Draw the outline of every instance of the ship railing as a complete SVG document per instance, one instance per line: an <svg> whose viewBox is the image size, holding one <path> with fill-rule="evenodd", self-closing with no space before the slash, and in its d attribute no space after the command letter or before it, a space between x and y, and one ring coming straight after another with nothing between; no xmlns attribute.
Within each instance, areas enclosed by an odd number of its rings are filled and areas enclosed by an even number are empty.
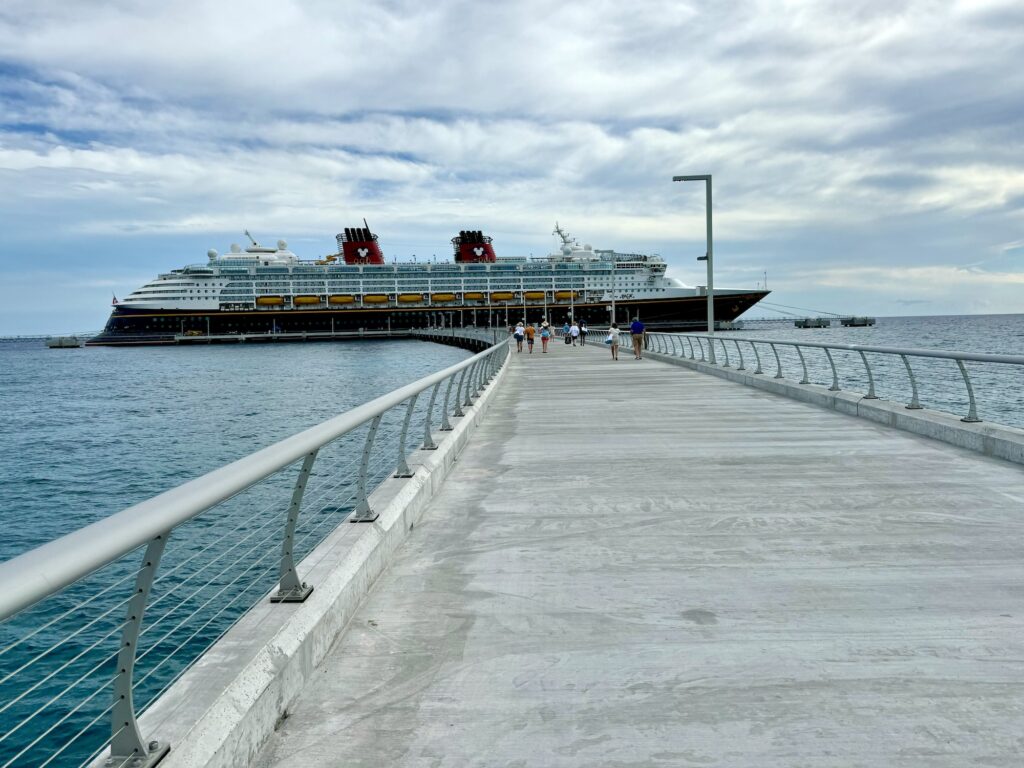
<svg viewBox="0 0 1024 768"><path fill-rule="evenodd" d="M253 605L263 602L302 602L315 586L303 580L304 557L343 522L364 523L376 520L370 494L386 477L413 477L407 459L417 450L436 450L435 434L449 431L508 360L509 343L485 330L458 329L459 336L484 351L210 472L0 564L0 768L88 765L108 752L107 766L152 767L170 748L159 735L142 733L136 718ZM426 339L442 336L427 329L416 334ZM125 457L124 475L131 478L131 457Z"/></svg>
<svg viewBox="0 0 1024 768"><path fill-rule="evenodd" d="M1019 403L1020 376L1024 371L1024 355L973 353L947 350L784 340L718 334L647 332L645 344L652 351L727 368L784 379L787 372L799 371L798 385L823 385L833 393L848 389L863 393L865 399L885 399L904 402L907 409L923 409L925 403L936 410L961 415L961 422L973 423L982 422L976 391L987 395L986 406L1014 427L1013 409L1001 410L1003 406Z"/></svg>

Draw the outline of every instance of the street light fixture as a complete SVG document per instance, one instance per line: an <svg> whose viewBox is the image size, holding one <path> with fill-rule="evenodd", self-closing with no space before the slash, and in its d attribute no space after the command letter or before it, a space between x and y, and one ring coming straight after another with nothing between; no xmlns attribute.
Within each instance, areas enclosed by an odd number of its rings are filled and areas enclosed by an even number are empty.
<svg viewBox="0 0 1024 768"><path fill-rule="evenodd" d="M672 181L704 181L706 185L706 240L707 246L706 255L698 259L707 261L707 284L706 288L707 300L707 333L712 337L715 329L714 314L713 266L712 204L712 177L709 173L701 175L688 175L674 176ZM714 365L715 357L713 338L709 340L710 353L709 360Z"/></svg>

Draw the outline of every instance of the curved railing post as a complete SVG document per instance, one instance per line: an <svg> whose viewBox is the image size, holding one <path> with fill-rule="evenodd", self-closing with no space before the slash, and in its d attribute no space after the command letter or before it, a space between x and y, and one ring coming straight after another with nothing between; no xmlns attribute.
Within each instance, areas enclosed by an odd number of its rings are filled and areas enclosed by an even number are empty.
<svg viewBox="0 0 1024 768"><path fill-rule="evenodd" d="M724 355L724 360L723 367L727 368L730 367L730 362L727 347L724 339L718 337L719 342L720 342L723 349ZM713 339L711 344L713 348Z"/></svg>
<svg viewBox="0 0 1024 768"><path fill-rule="evenodd" d="M705 353L704 349L703 340L700 336L696 338L701 354L700 362L705 362Z"/></svg>
<svg viewBox="0 0 1024 768"><path fill-rule="evenodd" d="M398 455L398 464L393 477L398 478L406 478L411 477L415 474L409 468L406 457L406 440L409 426L414 408L419 394L415 394L410 398L400 435Z"/></svg>
<svg viewBox="0 0 1024 768"><path fill-rule="evenodd" d="M674 335L670 336L672 346L671 351L671 356L677 356L676 348L676 344L678 337ZM677 355L682 357L682 351Z"/></svg>
<svg viewBox="0 0 1024 768"><path fill-rule="evenodd" d="M110 765L130 765L134 768L148 768L155 765L166 755L170 748L168 744L155 741L147 742L143 739L137 723L133 698L133 675L142 621L150 592L170 531L153 538L147 546L141 567L136 578L134 595L129 602L117 660L117 673L113 685L113 706L111 716L111 749Z"/></svg>
<svg viewBox="0 0 1024 768"><path fill-rule="evenodd" d="M473 401L471 391L473 381L480 361L475 361L469 368L468 381L464 391L464 400L461 404L465 407L469 407L473 405Z"/></svg>
<svg viewBox="0 0 1024 768"><path fill-rule="evenodd" d="M840 385L835 364L829 349L825 348L824 350L831 368L832 376L832 383L828 391L840 391Z"/></svg>
<svg viewBox="0 0 1024 768"><path fill-rule="evenodd" d="M808 372L804 356L799 344L794 344L802 366L802 378L799 382L799 384L809 384Z"/></svg>
<svg viewBox="0 0 1024 768"><path fill-rule="evenodd" d="M756 370L754 371L754 375L759 375L763 374L762 366L758 350L756 344L752 341L748 341L754 353L756 361Z"/></svg>
<svg viewBox="0 0 1024 768"><path fill-rule="evenodd" d="M457 386L454 406L453 417L463 417L464 413L462 410L462 391L464 382L470 366L463 369Z"/></svg>
<svg viewBox="0 0 1024 768"><path fill-rule="evenodd" d="M962 422L970 423L974 423L982 421L977 414L977 410L975 398L973 390L966 368L961 359L957 359L956 361L962 375L967 391L969 399L969 410L967 416L961 419Z"/></svg>
<svg viewBox="0 0 1024 768"><path fill-rule="evenodd" d="M864 351L859 351L860 356L864 364L867 373L869 384L869 390L864 399L878 399L875 393L875 386L872 372Z"/></svg>
<svg viewBox="0 0 1024 768"><path fill-rule="evenodd" d="M297 477L288 511L285 532L283 540L279 572L279 587L277 592L270 597L270 601L275 603L286 602L303 602L314 589L298 579L293 555L294 535L303 497L313 465L318 453L318 449L307 454Z"/></svg>
<svg viewBox="0 0 1024 768"><path fill-rule="evenodd" d="M433 387L426 414L424 424L424 438L421 450L436 450L437 446L432 437L431 430L431 426L436 399L442 382L438 381Z"/></svg>
<svg viewBox="0 0 1024 768"><path fill-rule="evenodd" d="M906 368L912 389L912 395L911 402L905 406L908 409L921 409L922 407L919 402L918 393L918 389L915 377L908 359L905 354L901 354L900 356Z"/></svg>
<svg viewBox="0 0 1024 768"><path fill-rule="evenodd" d="M686 339L690 349L690 359L695 361L696 356L691 337L687 336Z"/></svg>
<svg viewBox="0 0 1024 768"><path fill-rule="evenodd" d="M774 378L779 379L783 378L781 363L775 344L769 342L769 346L770 346L775 357L777 365L777 370Z"/></svg>
<svg viewBox="0 0 1024 768"><path fill-rule="evenodd" d="M745 370L744 360L742 352L738 340L733 339L734 345L738 354L739 358L739 365L737 369L739 371Z"/></svg>
<svg viewBox="0 0 1024 768"><path fill-rule="evenodd" d="M364 446L357 483L357 496L359 500L349 519L351 523L372 522L380 515L371 509L368 501L367 482L369 460L374 439L383 415L379 414L372 419Z"/></svg>
<svg viewBox="0 0 1024 768"><path fill-rule="evenodd" d="M661 353L665 353L667 349L667 339L664 334L658 334L658 351Z"/></svg>
<svg viewBox="0 0 1024 768"><path fill-rule="evenodd" d="M448 382L443 402L442 413L442 422L439 431L452 431L453 427L450 422L448 413L450 396L456 376L453 374L448 377Z"/></svg>

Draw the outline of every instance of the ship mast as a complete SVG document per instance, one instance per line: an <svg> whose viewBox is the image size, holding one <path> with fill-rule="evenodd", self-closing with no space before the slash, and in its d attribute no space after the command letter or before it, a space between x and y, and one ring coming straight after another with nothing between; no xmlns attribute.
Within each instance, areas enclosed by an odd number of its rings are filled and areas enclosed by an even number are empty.
<svg viewBox="0 0 1024 768"><path fill-rule="evenodd" d="M556 220L556 223L552 234L560 237L563 246L572 246L573 241L569 234L562 229Z"/></svg>

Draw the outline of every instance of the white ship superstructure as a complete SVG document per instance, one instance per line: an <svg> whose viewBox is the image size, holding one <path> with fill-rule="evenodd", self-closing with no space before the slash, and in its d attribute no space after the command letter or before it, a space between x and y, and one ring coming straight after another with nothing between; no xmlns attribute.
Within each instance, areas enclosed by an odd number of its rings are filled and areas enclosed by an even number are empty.
<svg viewBox="0 0 1024 768"><path fill-rule="evenodd" d="M617 306L616 320L639 315L647 321L683 327L700 319L700 312L681 311L682 306L702 299L703 292L666 275L666 262L657 254L623 253L581 245L556 225L561 244L556 252L537 258L496 257L489 238L477 231L465 231L453 239L454 260L387 263L368 227L348 229L338 236L339 252L317 260L300 260L281 239L274 248L262 246L253 239L248 247L233 245L227 254L209 250L207 263L189 265L158 276L118 302L105 330L96 343L132 342L190 333L244 333L367 327L419 327L444 322L466 324L496 323L495 312L508 313L510 318L559 322L572 315L598 325L610 321L610 307ZM764 292L722 290L715 302L723 301L722 319L731 319L761 298Z"/></svg>

